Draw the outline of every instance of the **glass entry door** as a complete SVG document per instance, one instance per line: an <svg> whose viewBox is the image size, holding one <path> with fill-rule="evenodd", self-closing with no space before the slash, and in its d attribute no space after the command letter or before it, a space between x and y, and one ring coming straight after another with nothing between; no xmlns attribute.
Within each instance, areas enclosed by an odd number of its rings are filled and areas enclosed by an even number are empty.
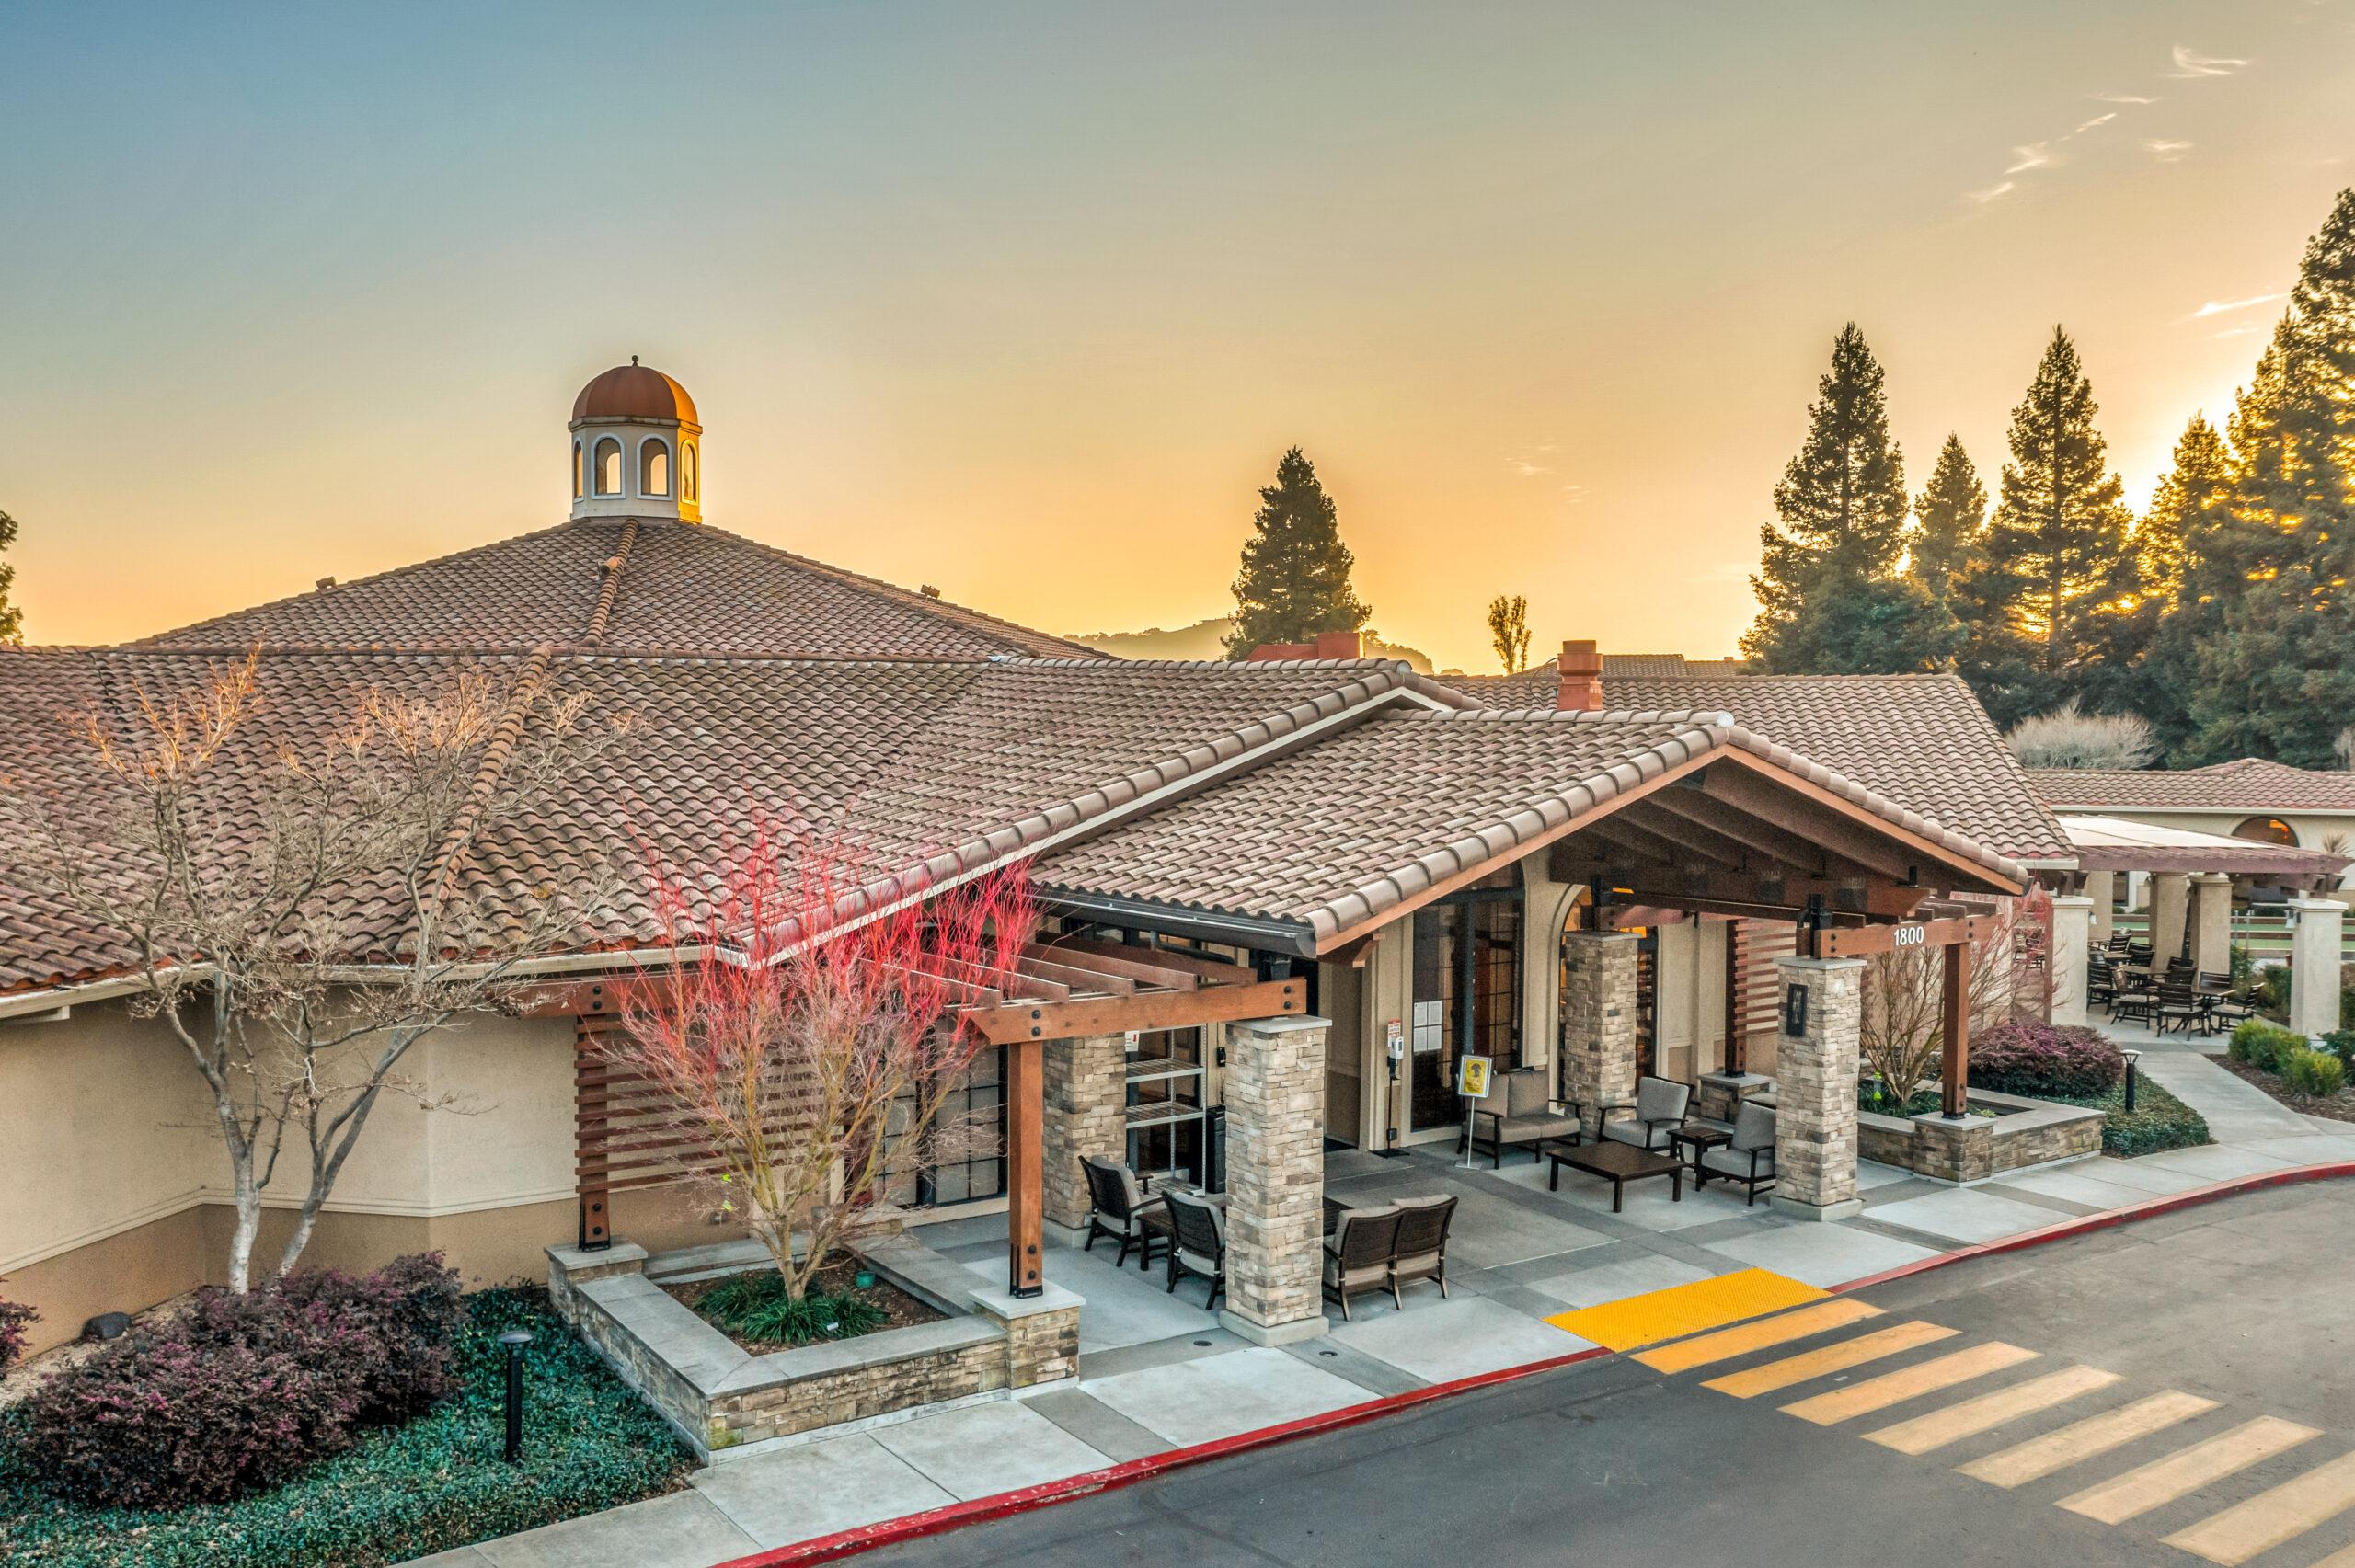
<svg viewBox="0 0 2355 1568"><path fill-rule="evenodd" d="M1410 1135L1450 1136L1462 1125L1462 1105L1454 1092L1457 1060L1465 1053L1489 1056L1498 1073L1520 1066L1522 890L1515 887L1475 889L1425 907L1415 914L1413 931L1413 1016L1410 1027Z"/></svg>

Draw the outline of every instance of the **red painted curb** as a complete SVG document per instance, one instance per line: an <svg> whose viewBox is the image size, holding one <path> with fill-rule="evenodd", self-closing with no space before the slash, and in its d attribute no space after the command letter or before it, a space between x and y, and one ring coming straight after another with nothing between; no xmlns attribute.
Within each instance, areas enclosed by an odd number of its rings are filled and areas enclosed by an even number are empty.
<svg viewBox="0 0 2355 1568"><path fill-rule="evenodd" d="M1340 1430L1455 1394L1517 1380L1614 1354L1599 1347L1445 1382L1206 1443L1170 1450L1108 1468L776 1548L715 1564L713 1568L793 1568L830 1562L890 1543L921 1538L1137 1483L1166 1471L1316 1434ZM2234 1178L2093 1216L2066 1219L2049 1227L1929 1258L1829 1288L1835 1294L1845 1293L1982 1256L2012 1252L2131 1222L2254 1190L2355 1175L2355 1161L2292 1168Z"/></svg>

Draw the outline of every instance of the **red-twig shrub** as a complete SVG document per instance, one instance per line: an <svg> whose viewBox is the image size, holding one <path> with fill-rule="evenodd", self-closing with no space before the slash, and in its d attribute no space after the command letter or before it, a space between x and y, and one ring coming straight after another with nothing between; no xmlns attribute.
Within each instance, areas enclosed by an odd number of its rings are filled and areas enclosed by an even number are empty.
<svg viewBox="0 0 2355 1568"><path fill-rule="evenodd" d="M2026 1096L2060 1096L2080 1099L2098 1098L2116 1086L2124 1072L2124 1059L2119 1048L2096 1029L2023 1020L1991 1027L1970 1043L1969 1080L1971 1086Z"/></svg>
<svg viewBox="0 0 2355 1568"><path fill-rule="evenodd" d="M331 1271L299 1275L249 1294L208 1289L172 1321L139 1328L49 1380L29 1400L28 1444L39 1471L53 1491L98 1506L156 1507L223 1500L271 1486L350 1445L355 1428L413 1415L454 1390L452 1345L463 1316L455 1275L429 1254L406 1259L360 1279Z"/></svg>

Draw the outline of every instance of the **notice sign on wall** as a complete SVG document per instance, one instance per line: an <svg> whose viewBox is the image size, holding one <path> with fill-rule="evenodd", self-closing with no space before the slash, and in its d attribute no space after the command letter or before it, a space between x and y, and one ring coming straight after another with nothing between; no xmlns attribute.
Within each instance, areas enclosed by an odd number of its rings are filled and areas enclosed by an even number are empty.
<svg viewBox="0 0 2355 1568"><path fill-rule="evenodd" d="M1386 1024L1386 1053L1389 1059L1396 1061L1401 1059L1406 1053L1404 1025L1400 1020L1393 1019Z"/></svg>
<svg viewBox="0 0 2355 1568"><path fill-rule="evenodd" d="M1467 1054L1458 1059L1457 1092L1461 1096L1470 1099L1485 1099L1490 1095L1492 1084L1492 1058Z"/></svg>

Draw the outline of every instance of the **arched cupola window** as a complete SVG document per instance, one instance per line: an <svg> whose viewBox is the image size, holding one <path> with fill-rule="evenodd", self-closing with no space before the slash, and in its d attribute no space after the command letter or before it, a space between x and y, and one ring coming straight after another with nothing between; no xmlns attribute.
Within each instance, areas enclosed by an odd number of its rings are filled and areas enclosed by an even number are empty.
<svg viewBox="0 0 2355 1568"><path fill-rule="evenodd" d="M579 499L584 495L586 487L586 455L581 442L575 441L572 455L572 493L575 499Z"/></svg>
<svg viewBox="0 0 2355 1568"><path fill-rule="evenodd" d="M2294 828L2278 817L2252 817L2243 821L2233 830L2231 836L2248 841L2293 847L2299 846L2299 839Z"/></svg>
<svg viewBox="0 0 2355 1568"><path fill-rule="evenodd" d="M681 498L693 502L698 498L698 457L696 445L693 441L683 442L681 457Z"/></svg>
<svg viewBox="0 0 2355 1568"><path fill-rule="evenodd" d="M672 469L670 449L667 442L659 438L649 438L640 444L638 494L649 497L666 498L672 494Z"/></svg>
<svg viewBox="0 0 2355 1568"><path fill-rule="evenodd" d="M608 436L596 443L594 462L595 494L601 497L621 496L623 481L623 456L620 442Z"/></svg>

